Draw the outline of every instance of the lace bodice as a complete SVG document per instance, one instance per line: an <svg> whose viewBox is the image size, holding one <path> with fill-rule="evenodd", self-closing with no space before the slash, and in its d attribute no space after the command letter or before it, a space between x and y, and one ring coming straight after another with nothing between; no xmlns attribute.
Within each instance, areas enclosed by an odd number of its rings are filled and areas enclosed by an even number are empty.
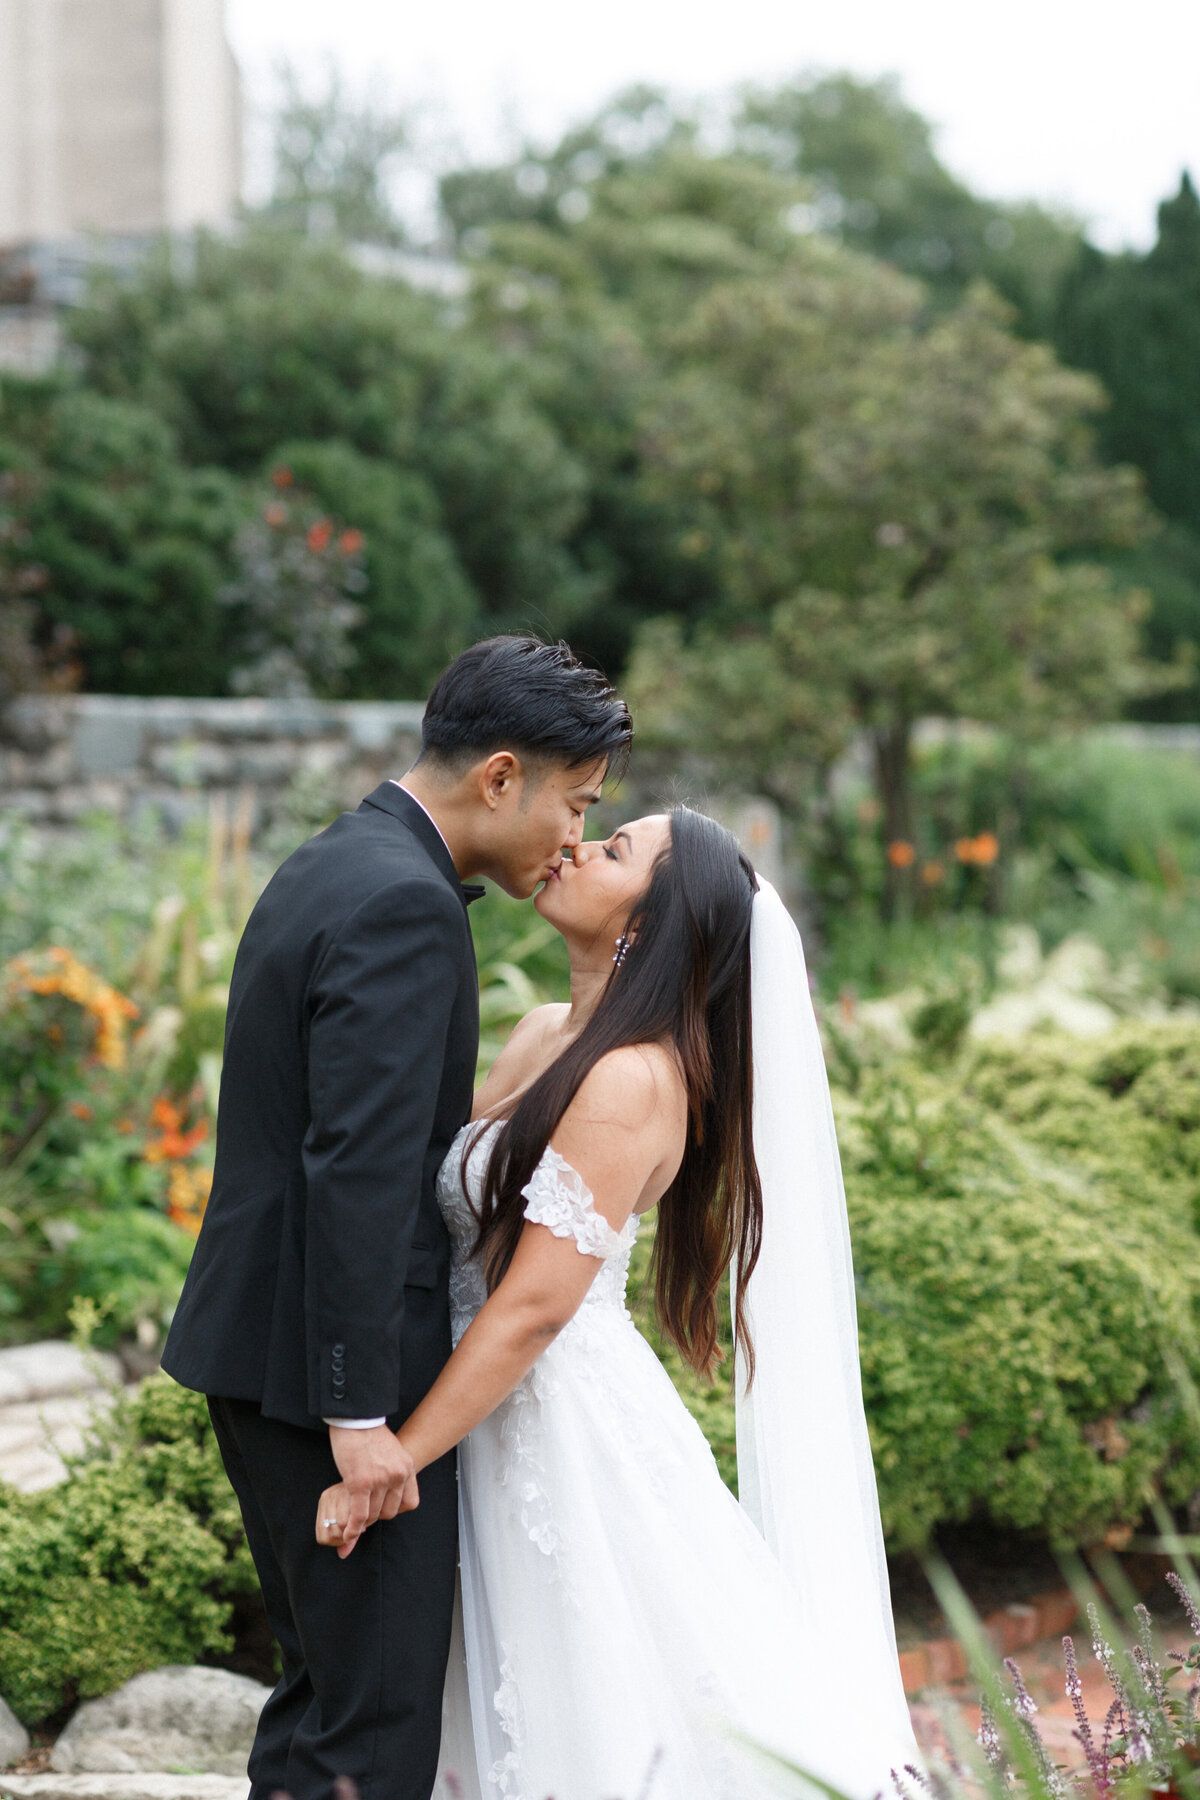
<svg viewBox="0 0 1200 1800"><path fill-rule="evenodd" d="M574 1238L580 1253L605 1260L583 1303L584 1308L615 1308L624 1317L627 1272L638 1224L635 1214L619 1233L596 1211L593 1198L577 1171L548 1145L524 1190L526 1220L546 1226L557 1238ZM451 1314L455 1343L487 1297L482 1265L470 1255L478 1225L472 1202L477 1207L499 1120L482 1127L477 1121L456 1134L436 1181L438 1202L453 1241L450 1287ZM462 1160L468 1140L470 1144L464 1190Z"/></svg>

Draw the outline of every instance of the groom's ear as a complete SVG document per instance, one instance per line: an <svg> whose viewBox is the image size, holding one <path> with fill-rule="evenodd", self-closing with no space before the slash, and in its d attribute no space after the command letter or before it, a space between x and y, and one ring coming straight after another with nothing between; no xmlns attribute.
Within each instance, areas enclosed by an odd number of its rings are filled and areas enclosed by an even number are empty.
<svg viewBox="0 0 1200 1800"><path fill-rule="evenodd" d="M491 753L476 769L476 785L480 800L490 811L494 811L520 787L524 772L520 759L513 751L502 750Z"/></svg>

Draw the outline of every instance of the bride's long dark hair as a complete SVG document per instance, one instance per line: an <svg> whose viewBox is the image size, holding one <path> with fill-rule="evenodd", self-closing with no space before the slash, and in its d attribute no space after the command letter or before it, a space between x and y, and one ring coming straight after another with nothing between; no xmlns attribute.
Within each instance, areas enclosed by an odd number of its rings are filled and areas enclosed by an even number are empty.
<svg viewBox="0 0 1200 1800"><path fill-rule="evenodd" d="M512 1259L524 1222L523 1189L575 1094L598 1059L616 1048L654 1042L673 1044L688 1092L688 1132L682 1165L659 1204L651 1271L660 1322L691 1367L709 1376L720 1359L718 1297L721 1278L735 1255L739 1274L734 1333L752 1372L754 1355L740 1294L759 1254L762 1218L761 1190L753 1149L749 938L755 875L732 834L702 814L680 806L670 813L670 837L628 919L629 948L580 1034L517 1100L497 1137L481 1196L476 1254L482 1256L489 1290L498 1283Z"/></svg>

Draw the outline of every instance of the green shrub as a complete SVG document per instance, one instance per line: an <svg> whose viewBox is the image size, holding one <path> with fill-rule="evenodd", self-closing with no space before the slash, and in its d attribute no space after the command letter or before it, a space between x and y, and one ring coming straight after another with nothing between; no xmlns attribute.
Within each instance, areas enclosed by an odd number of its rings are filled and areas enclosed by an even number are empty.
<svg viewBox="0 0 1200 1800"><path fill-rule="evenodd" d="M22 1719L35 1724L74 1700L109 1692L138 1672L170 1662L192 1662L230 1647L227 1630L235 1596L254 1591L255 1580L235 1501L222 1468L203 1399L160 1377L144 1384L134 1399L120 1402L92 1457L75 1466L67 1483L34 1496L0 1488L0 1690Z"/></svg>
<svg viewBox="0 0 1200 1800"><path fill-rule="evenodd" d="M1200 1489L1200 1448L1169 1370L1173 1353L1200 1374L1200 1274L1195 1215L1200 1154L1200 1027L1127 1027L1097 1048L1055 1039L973 1052L944 1080L913 1066L868 1074L856 1096L838 1103L859 1293L864 1386L889 1541L900 1548L923 1544L939 1524L979 1516L1068 1545L1089 1543L1138 1520L1155 1491L1182 1505Z"/></svg>

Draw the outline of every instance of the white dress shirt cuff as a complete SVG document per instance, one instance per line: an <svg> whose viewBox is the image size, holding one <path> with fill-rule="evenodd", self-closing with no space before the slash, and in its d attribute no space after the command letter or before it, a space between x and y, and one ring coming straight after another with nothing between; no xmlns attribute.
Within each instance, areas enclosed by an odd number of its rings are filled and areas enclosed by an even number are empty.
<svg viewBox="0 0 1200 1800"><path fill-rule="evenodd" d="M386 1424L386 1416L371 1418L324 1418L323 1422L327 1425L343 1429L360 1430L373 1429Z"/></svg>

